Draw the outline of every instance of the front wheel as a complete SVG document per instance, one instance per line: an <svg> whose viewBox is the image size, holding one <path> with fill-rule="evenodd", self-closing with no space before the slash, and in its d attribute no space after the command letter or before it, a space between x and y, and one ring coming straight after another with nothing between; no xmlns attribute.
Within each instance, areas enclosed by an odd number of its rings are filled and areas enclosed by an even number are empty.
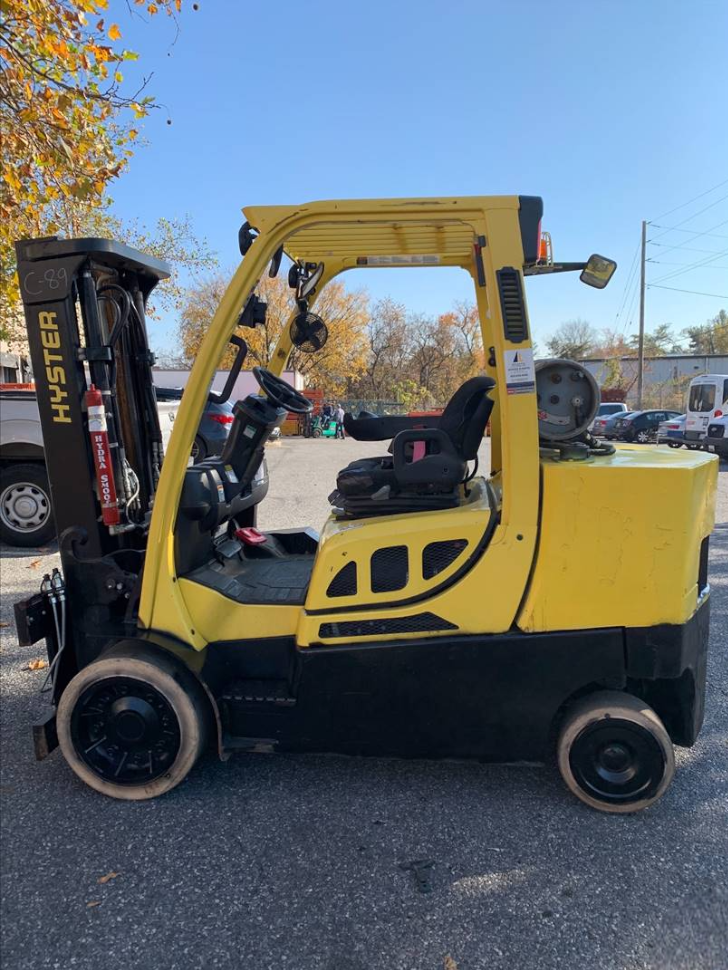
<svg viewBox="0 0 728 970"><path fill-rule="evenodd" d="M45 468L41 463L14 464L0 470L0 538L8 544L23 547L34 547L43 546L55 536L55 527L52 514L49 483Z"/></svg>
<svg viewBox="0 0 728 970"><path fill-rule="evenodd" d="M207 721L204 692L192 674L173 657L139 647L128 646L116 649L85 667L72 679L61 696L57 714L57 727L60 746L66 760L75 773L92 788L105 795L124 800L144 800L166 793L182 781L192 768L205 746Z"/></svg>
<svg viewBox="0 0 728 970"><path fill-rule="evenodd" d="M591 807L607 813L632 813L651 806L665 793L673 778L675 769L673 746L662 721L646 703L632 695L615 691L602 691L579 700L568 713L558 740L558 760L560 772L568 788L582 801Z"/></svg>
<svg viewBox="0 0 728 970"><path fill-rule="evenodd" d="M676 449L681 448L682 444L679 442L674 442L668 441L667 443L669 447Z"/></svg>
<svg viewBox="0 0 728 970"><path fill-rule="evenodd" d="M649 443L650 439L650 435L649 431L645 430L640 430L636 432L635 438L636 442L643 444Z"/></svg>

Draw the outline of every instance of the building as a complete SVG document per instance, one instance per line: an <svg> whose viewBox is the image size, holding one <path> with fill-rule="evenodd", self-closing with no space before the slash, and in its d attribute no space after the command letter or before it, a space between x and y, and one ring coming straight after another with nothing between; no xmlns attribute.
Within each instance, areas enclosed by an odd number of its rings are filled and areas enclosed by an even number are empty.
<svg viewBox="0 0 728 970"><path fill-rule="evenodd" d="M32 374L29 356L26 354L10 352L9 345L4 341L0 341L0 384L15 383L26 383L32 381Z"/></svg>
<svg viewBox="0 0 728 970"><path fill-rule="evenodd" d="M690 380L694 377L709 373L728 375L728 355L682 355L646 356L643 377L643 393L646 406L673 406L679 408L684 407L684 399ZM580 361L595 377L600 386L608 380L611 386L616 386L615 378L626 392L627 404L636 404L638 364L637 357L625 356L620 358L590 358ZM617 371L616 362L620 365Z"/></svg>
<svg viewBox="0 0 728 970"><path fill-rule="evenodd" d="M153 380L157 386L171 388L185 388L190 375L190 370L174 369L168 369L153 367ZM231 403L243 399L249 394L259 392L259 386L254 376L250 370L242 370L235 383L231 396ZM305 383L300 372L287 370L281 376L297 390L303 390ZM227 380L229 371L217 370L210 389L218 392L222 390Z"/></svg>

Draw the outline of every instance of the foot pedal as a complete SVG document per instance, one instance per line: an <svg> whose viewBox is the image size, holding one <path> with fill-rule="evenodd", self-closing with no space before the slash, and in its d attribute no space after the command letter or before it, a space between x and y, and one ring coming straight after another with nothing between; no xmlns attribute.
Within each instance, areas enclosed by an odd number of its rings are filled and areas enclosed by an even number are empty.
<svg viewBox="0 0 728 970"><path fill-rule="evenodd" d="M252 527L236 528L234 535L238 539L245 545L252 546L257 546L266 543L268 538L265 534Z"/></svg>

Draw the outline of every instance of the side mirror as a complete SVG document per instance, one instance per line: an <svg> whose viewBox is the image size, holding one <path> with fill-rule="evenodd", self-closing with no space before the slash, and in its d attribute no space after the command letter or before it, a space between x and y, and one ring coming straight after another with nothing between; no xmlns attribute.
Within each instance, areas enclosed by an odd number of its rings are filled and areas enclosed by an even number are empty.
<svg viewBox="0 0 728 970"><path fill-rule="evenodd" d="M592 254L587 262L585 267L580 275L580 281L595 288L602 289L606 287L617 268L617 262L596 254Z"/></svg>

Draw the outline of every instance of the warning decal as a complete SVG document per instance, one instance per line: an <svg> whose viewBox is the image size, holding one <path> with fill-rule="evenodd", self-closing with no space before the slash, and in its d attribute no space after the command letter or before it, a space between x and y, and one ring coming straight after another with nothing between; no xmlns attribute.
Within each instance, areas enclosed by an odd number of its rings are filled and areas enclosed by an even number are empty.
<svg viewBox="0 0 728 970"><path fill-rule="evenodd" d="M516 394L533 393L535 389L535 374L532 348L520 350L504 350L504 357L507 394Z"/></svg>

